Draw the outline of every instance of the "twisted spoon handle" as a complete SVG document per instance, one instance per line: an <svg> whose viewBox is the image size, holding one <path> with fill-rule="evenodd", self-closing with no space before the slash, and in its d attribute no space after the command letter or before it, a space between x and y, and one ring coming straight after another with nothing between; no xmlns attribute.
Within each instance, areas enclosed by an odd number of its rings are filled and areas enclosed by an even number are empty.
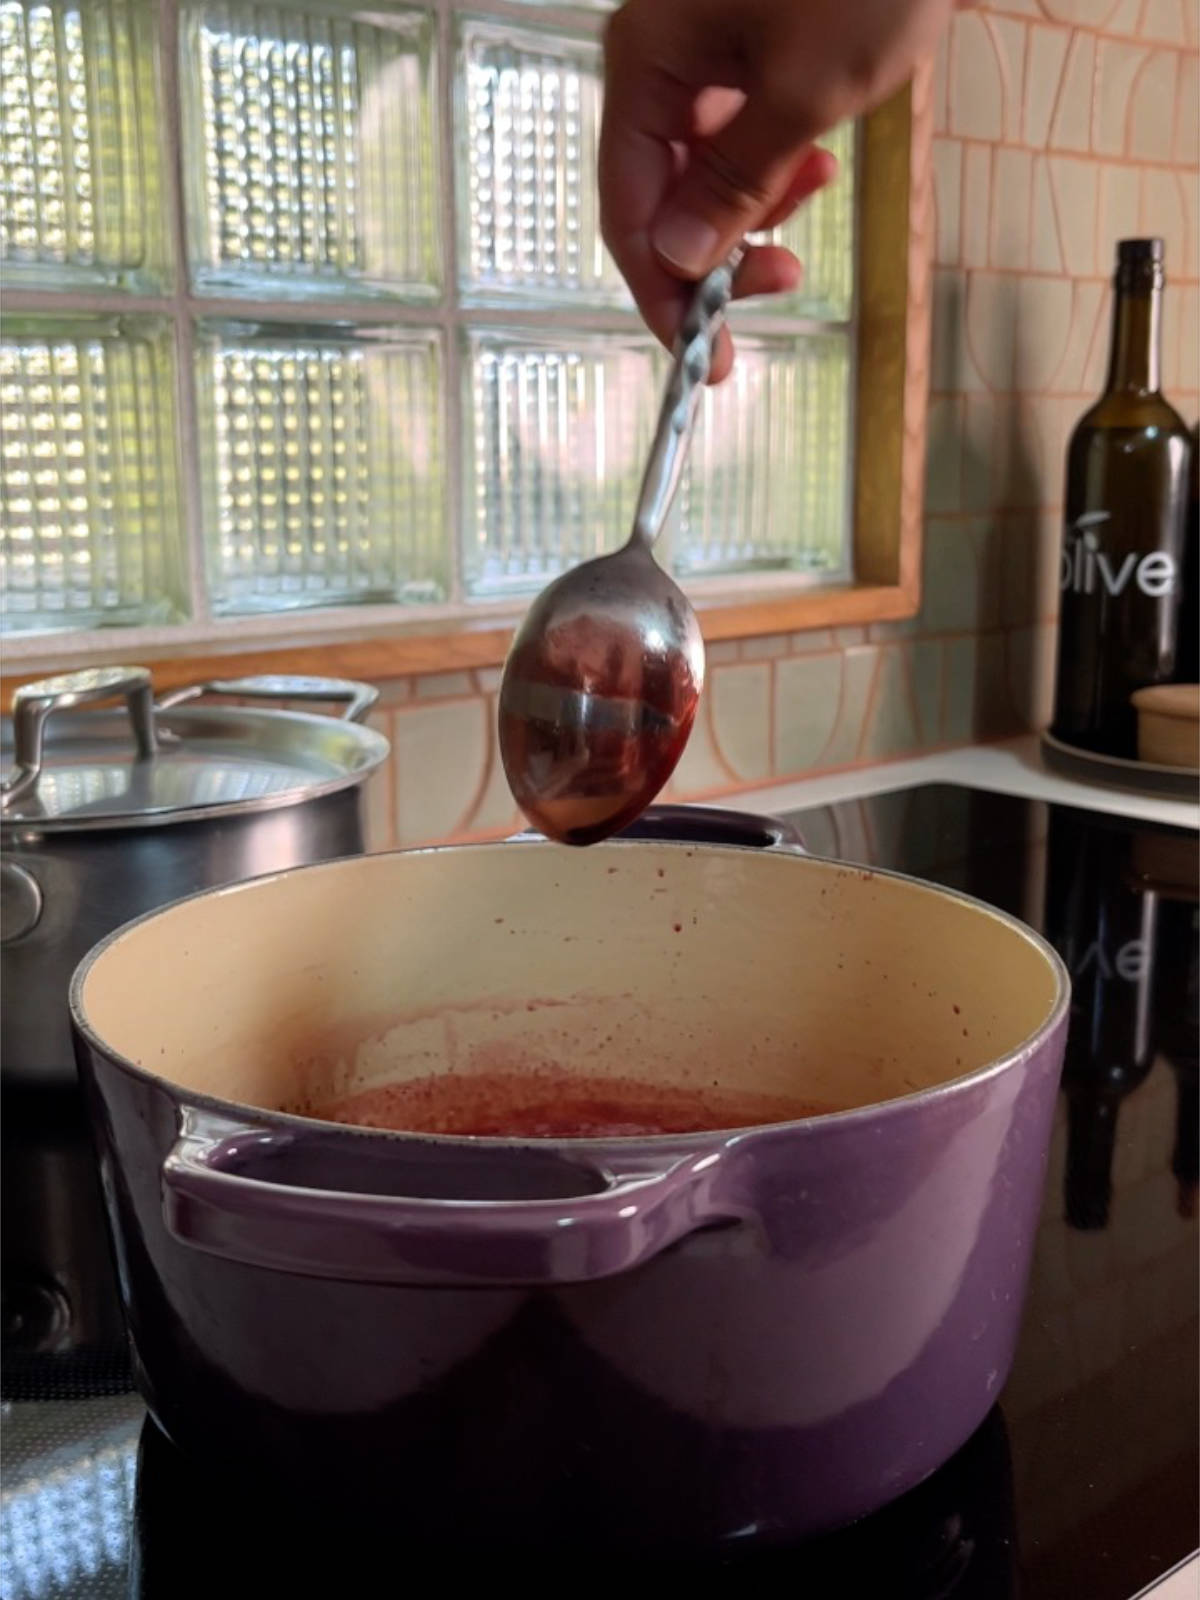
<svg viewBox="0 0 1200 1600"><path fill-rule="evenodd" d="M640 491L629 545L650 548L661 532L676 491L688 449L699 398L709 374L714 343L731 296L733 277L745 251L739 245L728 258L698 283L676 341L673 363Z"/></svg>

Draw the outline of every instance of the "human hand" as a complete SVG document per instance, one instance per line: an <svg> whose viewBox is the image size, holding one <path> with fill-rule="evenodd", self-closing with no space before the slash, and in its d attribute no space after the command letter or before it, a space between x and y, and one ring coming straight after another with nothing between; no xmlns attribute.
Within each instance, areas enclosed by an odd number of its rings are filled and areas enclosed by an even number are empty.
<svg viewBox="0 0 1200 1600"><path fill-rule="evenodd" d="M900 87L935 45L956 0L630 0L610 20L605 47L605 100L599 159L601 221L605 240L649 328L669 347L689 297L688 284L712 269L746 234L776 226L836 174L836 161L813 142L837 123L871 109ZM792 253L775 245L748 248L735 279L734 298L788 291L800 282L801 266ZM714 353L711 382L721 381L733 362L732 340L723 328Z"/></svg>

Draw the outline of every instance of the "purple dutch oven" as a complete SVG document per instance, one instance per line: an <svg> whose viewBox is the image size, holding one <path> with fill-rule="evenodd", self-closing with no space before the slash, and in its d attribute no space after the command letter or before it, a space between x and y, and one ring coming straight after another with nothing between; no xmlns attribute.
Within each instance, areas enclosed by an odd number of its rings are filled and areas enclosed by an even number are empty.
<svg viewBox="0 0 1200 1600"><path fill-rule="evenodd" d="M914 1486L966 1441L997 1398L1012 1361L1039 1204L1067 1018L1068 976L1051 948L1017 921L953 892L804 855L777 826L726 816L686 825L693 842L625 838L582 851L513 843L407 852L304 868L203 894L128 925L90 953L71 986L78 1059L90 1103L140 1385L159 1424L182 1449L341 1503L374 1503L422 1534L518 1545L551 1539L664 1550L794 1538L862 1516ZM783 1123L650 1137L521 1140L433 1136L346 1127L307 1113L348 1092L440 1074L541 1070L551 1064L586 1076L778 1097L830 1109Z"/></svg>

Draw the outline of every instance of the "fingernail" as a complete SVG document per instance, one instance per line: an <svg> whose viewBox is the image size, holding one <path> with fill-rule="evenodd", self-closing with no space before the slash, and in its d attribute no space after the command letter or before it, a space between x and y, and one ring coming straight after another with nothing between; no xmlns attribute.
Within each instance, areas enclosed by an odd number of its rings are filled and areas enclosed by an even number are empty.
<svg viewBox="0 0 1200 1600"><path fill-rule="evenodd" d="M717 230L701 218L685 212L669 213L658 222L652 233L652 243L656 251L662 258L685 274L698 275L704 271L715 252L719 237Z"/></svg>

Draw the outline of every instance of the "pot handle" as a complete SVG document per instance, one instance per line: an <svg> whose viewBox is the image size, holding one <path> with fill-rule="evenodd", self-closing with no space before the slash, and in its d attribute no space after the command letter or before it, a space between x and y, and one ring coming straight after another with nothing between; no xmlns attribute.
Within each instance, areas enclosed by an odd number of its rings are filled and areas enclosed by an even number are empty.
<svg viewBox="0 0 1200 1600"><path fill-rule="evenodd" d="M615 838L717 845L734 845L749 848L803 850L803 839L787 819L723 808L684 804L651 805L639 818L617 834ZM544 836L533 829L514 836L510 842L544 841Z"/></svg>
<svg viewBox="0 0 1200 1600"><path fill-rule="evenodd" d="M157 746L150 670L139 666L113 666L84 669L23 685L13 695L13 730L14 770L0 783L0 811L28 798L36 791L42 768L46 722L53 711L125 697L139 760L154 756Z"/></svg>
<svg viewBox="0 0 1200 1600"><path fill-rule="evenodd" d="M295 700L344 704L343 720L361 722L379 698L379 689L357 681L329 677L271 674L229 679L211 680L174 691L160 698L157 704L159 710L170 709L202 696L216 696L252 699Z"/></svg>
<svg viewBox="0 0 1200 1600"><path fill-rule="evenodd" d="M726 1174L736 1136L703 1150L668 1157L656 1167L616 1175L585 1155L472 1141L448 1147L442 1140L365 1135L356 1129L251 1127L187 1107L178 1137L162 1168L163 1217L170 1234L190 1247L247 1265L319 1278L447 1287L552 1286L592 1281L630 1270L701 1227L737 1220L745 1213L731 1199Z"/></svg>

